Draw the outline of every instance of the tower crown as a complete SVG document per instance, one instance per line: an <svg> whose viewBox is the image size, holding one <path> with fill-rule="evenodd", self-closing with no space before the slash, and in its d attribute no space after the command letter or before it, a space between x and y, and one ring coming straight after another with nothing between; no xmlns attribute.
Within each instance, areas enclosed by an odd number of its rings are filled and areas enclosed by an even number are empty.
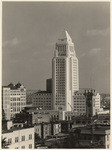
<svg viewBox="0 0 112 150"><path fill-rule="evenodd" d="M58 39L57 44L71 44L72 42L72 40L70 36L66 30L64 30Z"/></svg>

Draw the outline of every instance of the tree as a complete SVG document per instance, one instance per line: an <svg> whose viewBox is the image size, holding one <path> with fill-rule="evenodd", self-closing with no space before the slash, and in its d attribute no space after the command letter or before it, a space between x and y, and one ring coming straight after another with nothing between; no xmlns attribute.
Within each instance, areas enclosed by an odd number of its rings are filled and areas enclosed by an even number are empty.
<svg viewBox="0 0 112 150"><path fill-rule="evenodd" d="M6 140L6 138L3 138L2 141L2 148L4 149L8 149L9 147L8 146L9 144Z"/></svg>
<svg viewBox="0 0 112 150"><path fill-rule="evenodd" d="M35 149L39 143L40 144L42 145L40 146L45 146L45 140L40 137L36 132L35 134Z"/></svg>

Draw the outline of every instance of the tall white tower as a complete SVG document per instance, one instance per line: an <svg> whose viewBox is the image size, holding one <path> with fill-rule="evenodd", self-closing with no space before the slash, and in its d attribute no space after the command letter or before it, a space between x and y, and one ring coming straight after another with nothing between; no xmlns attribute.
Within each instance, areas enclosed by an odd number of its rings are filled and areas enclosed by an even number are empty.
<svg viewBox="0 0 112 150"><path fill-rule="evenodd" d="M71 38L67 31L65 30L64 30L61 35L57 41L55 49L54 57L52 60L52 72L53 88L52 86L53 92L53 108L56 110L72 111L73 99L72 101L73 97L75 91L79 90L79 83L78 66L78 59L77 59L74 47L74 43L73 43Z"/></svg>

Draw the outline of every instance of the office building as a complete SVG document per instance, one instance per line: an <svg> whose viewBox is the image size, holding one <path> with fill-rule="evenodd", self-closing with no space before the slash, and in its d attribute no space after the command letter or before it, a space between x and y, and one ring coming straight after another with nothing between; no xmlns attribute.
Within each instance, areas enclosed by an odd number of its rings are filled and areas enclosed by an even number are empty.
<svg viewBox="0 0 112 150"><path fill-rule="evenodd" d="M2 106L5 114L6 120L10 120L13 116L14 117L15 114L20 112L26 105L26 89L23 84L18 83L15 85L14 86L11 82L8 86L3 86L2 91Z"/></svg>
<svg viewBox="0 0 112 150"><path fill-rule="evenodd" d="M75 113L76 111L76 115L80 115L93 116L97 114L99 112L103 111L100 105L101 101L100 96L100 94L93 89L89 89L85 88L86 89L80 89L80 90L75 92L73 98L73 104L74 102L73 107Z"/></svg>
<svg viewBox="0 0 112 150"><path fill-rule="evenodd" d="M72 41L72 40L67 31L64 30L56 43L54 55L54 57L52 60L52 76L53 84L52 82L53 90L53 107L56 111L57 110L71 111L71 109L70 105L73 105L72 96L73 96L75 91L79 90L79 83L78 66L78 60L76 56L74 45L74 44Z"/></svg>
<svg viewBox="0 0 112 150"><path fill-rule="evenodd" d="M37 109L47 110L51 110L53 106L51 105L53 105L52 98L52 93L48 93L47 91L39 91L33 94L33 99L32 103L33 101L33 106L39 108Z"/></svg>

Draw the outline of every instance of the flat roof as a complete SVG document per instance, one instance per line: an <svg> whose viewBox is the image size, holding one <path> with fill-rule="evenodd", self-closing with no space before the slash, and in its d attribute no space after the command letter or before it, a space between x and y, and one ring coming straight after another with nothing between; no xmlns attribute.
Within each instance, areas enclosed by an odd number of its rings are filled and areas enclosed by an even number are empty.
<svg viewBox="0 0 112 150"><path fill-rule="evenodd" d="M4 130L3 129L2 134L9 133L14 131L27 129L34 128L34 126L30 126L28 127L14 127L8 130Z"/></svg>

